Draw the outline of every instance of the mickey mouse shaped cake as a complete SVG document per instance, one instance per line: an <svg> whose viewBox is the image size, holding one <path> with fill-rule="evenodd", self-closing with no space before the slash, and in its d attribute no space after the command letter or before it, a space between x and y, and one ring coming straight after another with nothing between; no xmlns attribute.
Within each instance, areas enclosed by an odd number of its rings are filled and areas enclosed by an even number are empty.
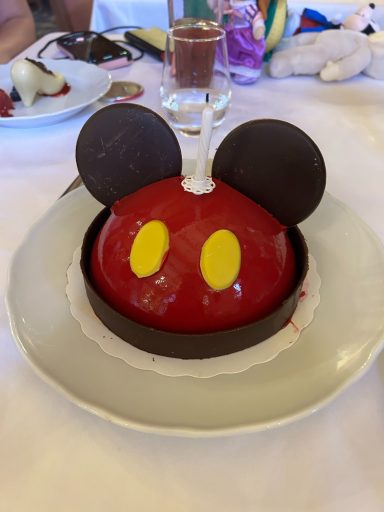
<svg viewBox="0 0 384 512"><path fill-rule="evenodd" d="M319 149L303 131L288 123L272 119L251 121L236 128L223 141L217 150L212 165L212 179L198 173L187 179L181 177L182 161L180 146L173 132L162 118L152 111L139 105L119 104L101 109L89 119L80 132L76 150L77 165L85 186L106 208L95 218L84 237L81 264L87 295L94 312L107 327L125 341L147 352L181 359L203 359L234 353L266 340L286 325L296 308L308 266L308 253L305 240L296 225L312 213L319 203L325 189L325 165Z"/></svg>

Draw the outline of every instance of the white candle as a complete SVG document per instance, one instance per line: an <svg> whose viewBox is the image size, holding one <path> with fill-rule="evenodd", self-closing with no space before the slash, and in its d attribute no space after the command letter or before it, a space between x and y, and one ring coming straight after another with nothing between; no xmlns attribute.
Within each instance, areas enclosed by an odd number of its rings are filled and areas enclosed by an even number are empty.
<svg viewBox="0 0 384 512"><path fill-rule="evenodd" d="M212 106L207 103L202 113L202 123L198 147L197 164L194 178L198 181L203 181L206 177L206 170L208 158L209 148L212 134L213 126L213 120L214 110Z"/></svg>

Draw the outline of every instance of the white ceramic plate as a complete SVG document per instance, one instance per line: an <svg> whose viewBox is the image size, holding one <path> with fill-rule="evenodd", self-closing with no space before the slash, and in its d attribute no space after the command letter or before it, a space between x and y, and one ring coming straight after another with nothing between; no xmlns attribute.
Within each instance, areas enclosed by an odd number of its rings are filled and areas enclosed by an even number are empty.
<svg viewBox="0 0 384 512"><path fill-rule="evenodd" d="M24 107L21 102L14 102L15 108L12 112L13 117L0 117L0 126L19 128L37 127L57 123L75 114L103 96L110 88L112 81L110 73L94 65L79 61L43 59L42 61L47 68L55 72L59 72L63 74L71 88L68 94L56 97L39 97L31 107ZM12 64L0 65L0 88L9 94L13 86L10 76L10 68Z"/></svg>
<svg viewBox="0 0 384 512"><path fill-rule="evenodd" d="M301 227L317 263L322 282L322 299L312 322L295 345L270 362L253 367L243 373L200 379L189 377L165 377L154 372L135 369L119 359L105 354L98 345L83 334L77 321L72 317L65 292L67 268L72 259L74 249L80 244L85 230L101 206L83 187L58 200L31 230L15 254L10 270L7 304L13 333L17 344L30 363L47 382L78 405L106 419L135 429L170 434L197 436L211 436L259 430L279 426L313 412L334 397L368 368L383 345L384 329L384 259L382 246L364 223L342 204L327 194L314 214Z"/></svg>

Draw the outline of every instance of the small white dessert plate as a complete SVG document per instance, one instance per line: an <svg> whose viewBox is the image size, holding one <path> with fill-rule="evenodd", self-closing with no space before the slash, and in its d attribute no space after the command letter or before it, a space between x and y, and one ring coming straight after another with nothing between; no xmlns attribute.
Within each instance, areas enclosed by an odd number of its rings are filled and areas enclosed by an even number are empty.
<svg viewBox="0 0 384 512"><path fill-rule="evenodd" d="M368 227L344 205L326 193L319 207L301 227L316 262L322 280L321 300L311 324L305 329L293 347L282 352L273 360L240 373L203 379L188 377L167 377L151 371L139 370L108 354L82 333L79 323L72 317L68 300L65 293L67 269L71 262L75 248L80 246L85 230L102 206L82 187L58 200L31 229L14 256L10 269L7 296L7 307L14 337L22 353L45 381L78 405L108 420L134 429L165 434L192 436L214 436L261 430L283 425L313 412L328 402L367 370L383 346L384 329L384 253L380 243Z"/></svg>
<svg viewBox="0 0 384 512"><path fill-rule="evenodd" d="M43 126L57 123L77 113L103 96L109 89L112 82L111 75L105 70L94 65L80 61L66 60L42 59L41 61L50 71L62 73L70 87L68 94L55 97L39 96L31 107L26 107L20 102L14 102L15 109L11 111L13 117L0 117L0 126L19 128L26 128ZM9 94L13 86L10 75L10 70L12 63L0 66L0 88Z"/></svg>

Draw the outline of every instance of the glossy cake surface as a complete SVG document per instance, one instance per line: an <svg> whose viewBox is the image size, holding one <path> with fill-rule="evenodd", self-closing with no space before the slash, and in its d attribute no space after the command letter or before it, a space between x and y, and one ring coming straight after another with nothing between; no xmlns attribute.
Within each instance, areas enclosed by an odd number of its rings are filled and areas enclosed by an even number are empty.
<svg viewBox="0 0 384 512"><path fill-rule="evenodd" d="M76 148L76 159L79 173L91 194L106 207L95 218L85 234L82 248L81 265L86 292L92 308L102 323L123 340L148 353L183 359L201 359L222 356L243 350L269 339L289 322L296 308L308 268L308 247L296 224L309 216L320 202L326 183L325 165L320 150L302 130L284 121L271 119L249 121L231 131L220 144L213 159L211 173L217 188L205 187L208 177L202 178L206 155L199 146L196 171L190 180L205 184L201 191L181 187L182 154L176 136L162 118L150 109L134 104L116 104L99 110L86 122L79 135Z"/></svg>
<svg viewBox="0 0 384 512"><path fill-rule="evenodd" d="M96 239L91 254L91 276L94 286L103 299L121 314L142 325L174 333L208 333L236 328L259 320L273 312L292 292L297 283L297 270L295 254L285 228L274 217L261 207L221 181L216 180L216 188L212 193L200 196L185 192L181 185L181 178L175 177L151 184L123 198L111 208L111 213ZM208 239L221 230L228 230L238 242L240 258L239 270L232 282L223 289L214 288L202 269L203 249ZM131 268L132 248L141 229L152 221L160 221L167 231L168 245L162 254L160 268L148 276L138 277ZM214 270L216 257L218 268L227 257L225 244L221 250L221 245L210 263ZM155 236L152 247L150 243L144 250L149 253L158 251ZM231 264L225 271L231 272ZM135 257L140 260L140 252Z"/></svg>

